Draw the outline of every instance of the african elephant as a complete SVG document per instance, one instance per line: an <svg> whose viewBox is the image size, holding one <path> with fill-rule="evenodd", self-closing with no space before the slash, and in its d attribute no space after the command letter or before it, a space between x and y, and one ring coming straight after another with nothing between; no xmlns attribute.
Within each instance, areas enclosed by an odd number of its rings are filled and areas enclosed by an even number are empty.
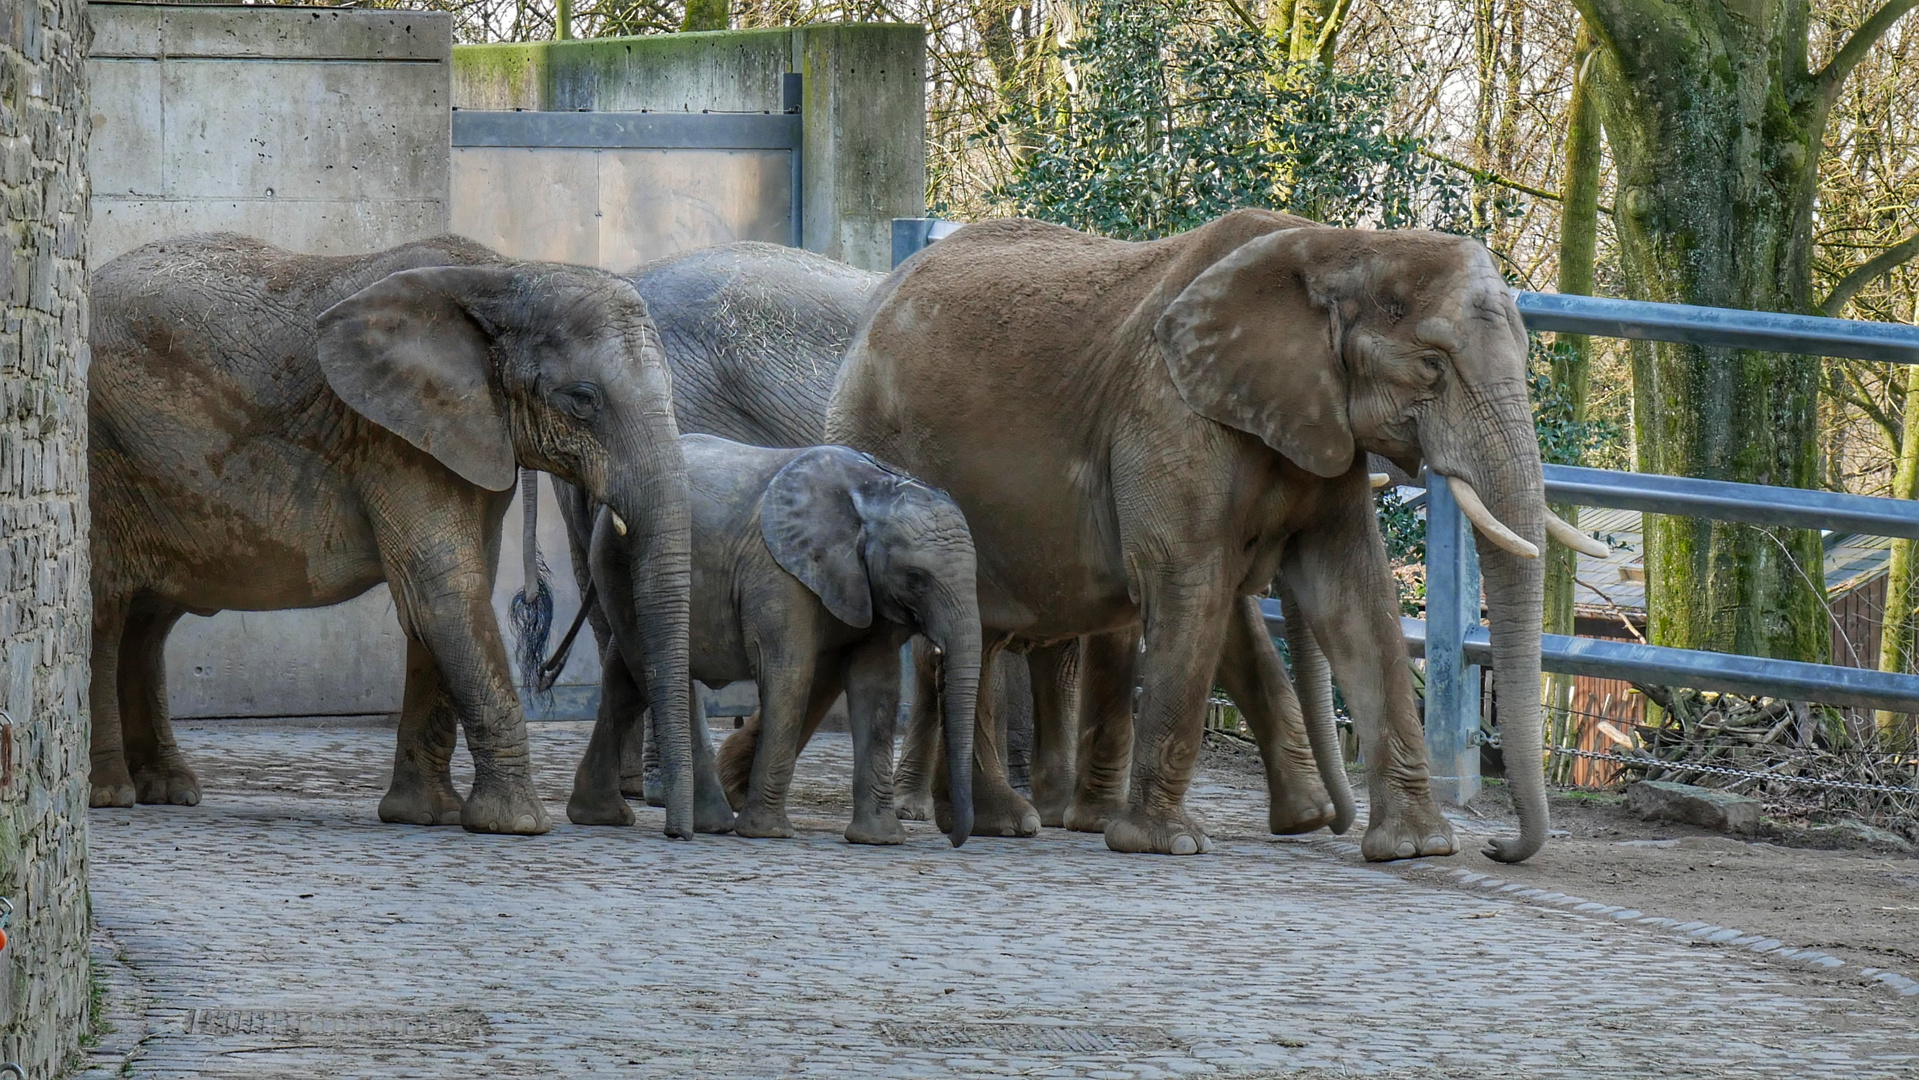
<svg viewBox="0 0 1919 1080"><path fill-rule="evenodd" d="M729 797L740 812L733 830L744 837L791 837L785 802L797 753L843 690L849 697L855 752L854 818L844 835L854 843L899 844L904 835L892 805L892 745L899 700L899 649L912 635L921 634L939 650L956 823L949 833L956 847L971 833L970 765L980 643L972 546L964 518L949 498L869 457L843 447L764 449L694 433L681 437L692 500L692 676L712 686L750 678L760 687L760 720L729 738L719 758ZM569 818L580 824L630 824L634 818L621 793L621 754L645 704L626 672L644 661L642 644L628 636L633 616L619 603L601 603L616 646L603 654L603 704L568 806ZM602 511L591 538L590 569L599 595L626 598L632 556ZM705 766L712 756L696 752L702 801L721 787Z"/></svg>
<svg viewBox="0 0 1919 1080"><path fill-rule="evenodd" d="M94 620L93 670L93 805L198 801L200 790L169 729L161 658L167 632L183 613L297 608L338 603L386 581L409 644L405 703L391 788L379 806L382 820L510 833L544 833L551 821L531 787L525 725L490 600L503 515L518 467L546 470L579 485L630 523L632 596L650 660L642 675L667 714L668 835L691 835L690 736L686 728L689 549L686 484L666 364L643 302L627 281L593 269L510 261L457 236L427 240L364 256L328 257L291 253L245 237L215 233L153 243L110 261L94 274L90 426ZM458 720L476 761L473 791L463 802L447 774Z"/></svg>
<svg viewBox="0 0 1919 1080"><path fill-rule="evenodd" d="M1411 472L1422 458L1449 482L1478 529L1498 677L1509 686L1537 686L1542 579L1536 555L1549 521L1526 387L1526 337L1510 292L1480 243L1439 233L1334 229L1267 211L1239 211L1167 240L1129 244L1024 219L977 223L941 240L894 271L849 350L828 415L827 439L871 452L950 492L967 516L976 544L984 637L982 679L1006 639L1057 640L1139 626L1145 639L1125 805L1103 827L1109 848L1180 854L1208 851L1211 841L1184 805L1210 685L1226 654L1264 657L1272 650L1250 597L1278 574L1326 655L1359 727L1372 804L1362 852L1374 861L1453 852L1455 835L1434 804L1385 553L1375 522L1365 452L1376 452ZM1536 852L1547 833L1537 703L1528 692L1502 717L1521 832L1486 849L1493 858L1515 862ZM975 820L998 829L1033 812L1004 782L984 724L976 735ZM1281 776L1286 787L1320 780L1297 764ZM1277 659L1253 668L1262 685L1277 682ZM1280 701L1279 688L1264 685L1261 701Z"/></svg>

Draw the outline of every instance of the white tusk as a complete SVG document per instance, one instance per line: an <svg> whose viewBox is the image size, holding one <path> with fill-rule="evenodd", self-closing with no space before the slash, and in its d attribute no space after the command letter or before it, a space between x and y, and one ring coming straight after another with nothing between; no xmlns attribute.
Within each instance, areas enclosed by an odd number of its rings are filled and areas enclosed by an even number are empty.
<svg viewBox="0 0 1919 1080"><path fill-rule="evenodd" d="M1497 546L1523 558L1536 559L1539 553L1536 546L1518 535L1492 515L1471 485L1458 477L1447 477L1450 490L1461 510L1477 529Z"/></svg>
<svg viewBox="0 0 1919 1080"><path fill-rule="evenodd" d="M1390 475L1385 473L1371 473L1369 476L1371 487L1376 490L1386 487L1391 481Z"/></svg>
<svg viewBox="0 0 1919 1080"><path fill-rule="evenodd" d="M612 525L618 535L623 537L628 534L628 529L627 525L621 516L616 511L612 511L609 507L609 513Z"/></svg>
<svg viewBox="0 0 1919 1080"><path fill-rule="evenodd" d="M1606 544L1579 530L1547 510L1545 522L1546 532L1550 538L1571 549L1594 558L1607 558L1612 553Z"/></svg>

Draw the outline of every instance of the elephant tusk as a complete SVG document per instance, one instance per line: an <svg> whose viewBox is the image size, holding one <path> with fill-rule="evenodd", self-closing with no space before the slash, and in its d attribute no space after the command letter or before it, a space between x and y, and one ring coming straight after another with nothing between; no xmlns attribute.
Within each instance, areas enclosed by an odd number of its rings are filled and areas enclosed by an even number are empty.
<svg viewBox="0 0 1919 1080"><path fill-rule="evenodd" d="M1497 546L1522 558L1535 559L1539 553L1537 547L1515 533L1492 514L1469 483L1459 478L1448 476L1447 479L1451 493L1463 513L1479 531Z"/></svg>
<svg viewBox="0 0 1919 1080"><path fill-rule="evenodd" d="M1606 544L1579 530L1548 510L1545 519L1546 533L1550 538L1571 549L1594 558L1607 558L1611 552Z"/></svg>
<svg viewBox="0 0 1919 1080"><path fill-rule="evenodd" d="M627 525L621 516L615 511L609 509L609 513L612 525L618 535L623 537L628 534L628 529Z"/></svg>
<svg viewBox="0 0 1919 1080"><path fill-rule="evenodd" d="M1390 475L1385 473L1370 473L1369 478L1371 487L1375 490L1383 488L1389 485L1391 481Z"/></svg>

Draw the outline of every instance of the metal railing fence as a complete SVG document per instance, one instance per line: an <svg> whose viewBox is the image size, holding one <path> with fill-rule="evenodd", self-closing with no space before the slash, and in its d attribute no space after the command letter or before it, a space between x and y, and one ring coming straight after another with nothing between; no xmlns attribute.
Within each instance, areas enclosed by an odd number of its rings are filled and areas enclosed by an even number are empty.
<svg viewBox="0 0 1919 1080"><path fill-rule="evenodd" d="M1491 639L1481 619L1479 566L1470 526L1445 483L1427 484L1426 620L1401 620L1409 653L1425 657L1425 731L1436 796L1463 803L1479 790L1480 666L1491 663ZM1919 363L1919 327L1819 317L1519 291L1516 303L1530 330L1902 363ZM1541 641L1544 671L1919 714L1919 677L1864 669L1548 634ZM1794 528L1819 529L1919 540L1919 503L1847 494L1555 465L1544 467L1549 502ZM895 219L895 264L957 227L934 219ZM1283 633L1283 615L1276 601L1263 601L1269 629Z"/></svg>

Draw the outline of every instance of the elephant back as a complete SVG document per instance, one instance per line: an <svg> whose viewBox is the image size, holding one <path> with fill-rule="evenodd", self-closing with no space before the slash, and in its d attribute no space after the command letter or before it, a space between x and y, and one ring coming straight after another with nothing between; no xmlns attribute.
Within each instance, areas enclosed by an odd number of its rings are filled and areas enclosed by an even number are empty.
<svg viewBox="0 0 1919 1080"><path fill-rule="evenodd" d="M673 371L676 415L682 432L712 434L754 446L807 447L822 442L825 413L842 357L882 276L804 251L771 244L744 242L701 249L645 264L627 275L647 302Z"/></svg>

